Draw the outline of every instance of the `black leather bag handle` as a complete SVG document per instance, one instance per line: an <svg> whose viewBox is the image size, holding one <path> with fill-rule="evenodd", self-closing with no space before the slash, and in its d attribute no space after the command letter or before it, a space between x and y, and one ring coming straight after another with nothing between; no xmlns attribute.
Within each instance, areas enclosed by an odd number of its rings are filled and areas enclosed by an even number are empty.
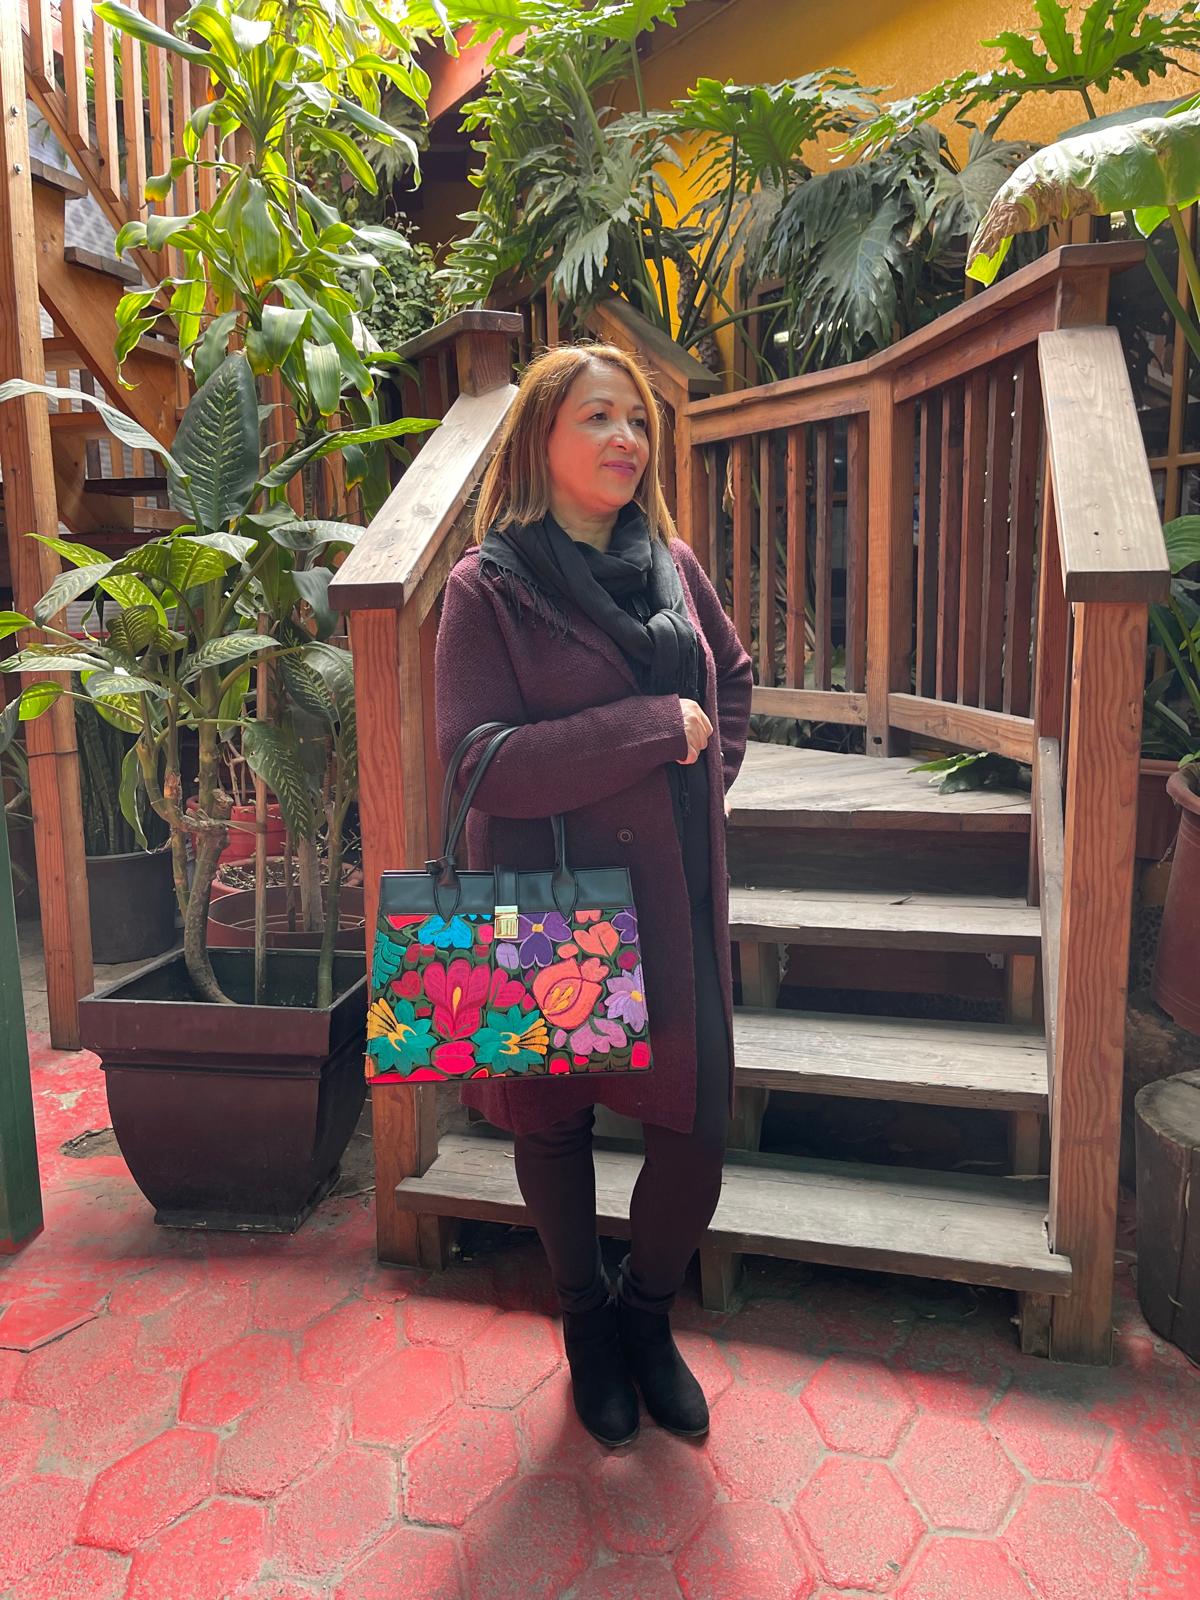
<svg viewBox="0 0 1200 1600"><path fill-rule="evenodd" d="M441 915L446 918L456 910L460 895L457 873L456 851L477 791L497 753L517 727L494 722L480 725L466 735L452 757L447 769L442 800L443 849L440 859L426 864L437 879L436 901ZM555 839L555 866L552 882L553 897L560 913L569 920L578 901L578 885L567 861L564 818L560 812L550 817ZM493 734L481 755L453 821L449 821L453 792L462 762L474 743L487 732Z"/></svg>

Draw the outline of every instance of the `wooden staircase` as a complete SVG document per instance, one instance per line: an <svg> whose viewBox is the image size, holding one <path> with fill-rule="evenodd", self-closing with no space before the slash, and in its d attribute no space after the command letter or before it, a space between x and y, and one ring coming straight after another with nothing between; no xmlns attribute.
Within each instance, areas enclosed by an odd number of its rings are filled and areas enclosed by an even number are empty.
<svg viewBox="0 0 1200 1600"><path fill-rule="evenodd" d="M843 754L753 742L730 798L731 937L737 946L736 1107L724 1192L700 1256L705 1302L729 1305L745 1251L1002 1286L1019 1292L1022 1345L1068 1361L1109 1359L1120 1099L1146 608L1169 582L1161 531L1120 344L1105 320L1109 276L1140 258L1125 245L1062 248L868 362L730 394L706 395L685 362L659 380L676 446L671 485L679 530L703 562L756 665L755 712L844 728ZM331 600L350 613L363 752L362 815L369 897L382 868L419 865L433 850L441 776L429 707L440 592L470 533L462 513L514 393L497 350L504 324L475 316L436 335L464 382L434 437L331 585ZM508 1143L483 1127L438 1140L437 1090L374 1091L379 1257L434 1267L444 1262L456 1217L525 1222ZM1001 1174L777 1155L759 1148L770 1095L839 1097L1000 1117L1008 1148ZM940 794L911 769L920 750L987 750L1031 764L1032 791ZM623 1235L640 1154L620 1139L601 1142L596 1159L601 1227ZM951 1003L968 968L992 999L984 1021ZM889 994L925 989L919 1017ZM670 357L649 337L642 353L652 368ZM622 342L637 329L626 308Z"/></svg>

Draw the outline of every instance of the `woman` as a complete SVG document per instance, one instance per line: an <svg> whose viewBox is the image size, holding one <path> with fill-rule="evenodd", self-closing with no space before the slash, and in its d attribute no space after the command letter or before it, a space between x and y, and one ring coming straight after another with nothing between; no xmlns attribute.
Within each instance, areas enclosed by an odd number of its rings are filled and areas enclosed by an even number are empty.
<svg viewBox="0 0 1200 1600"><path fill-rule="evenodd" d="M462 1098L514 1135L516 1177L546 1251L561 1306L575 1408L590 1433L610 1447L630 1442L638 1428L637 1386L657 1423L688 1438L708 1431L707 1401L671 1338L668 1312L718 1200L732 1089L732 1009L723 797L739 770L747 737L752 677L750 661L692 551L677 538L659 486L659 416L648 383L633 359L613 346L557 347L528 367L481 491L476 518L477 541L448 579L436 653L437 736L444 761L472 728L489 721L518 725L485 773L467 829L470 866L535 870L554 865L551 814L564 812L569 859L578 866L629 865L638 913L653 1062L649 1073L465 1084ZM630 1202L631 1244L612 1297L599 1254L591 1141L596 1102L643 1121L646 1156ZM482 738L463 769L465 784L487 739Z"/></svg>

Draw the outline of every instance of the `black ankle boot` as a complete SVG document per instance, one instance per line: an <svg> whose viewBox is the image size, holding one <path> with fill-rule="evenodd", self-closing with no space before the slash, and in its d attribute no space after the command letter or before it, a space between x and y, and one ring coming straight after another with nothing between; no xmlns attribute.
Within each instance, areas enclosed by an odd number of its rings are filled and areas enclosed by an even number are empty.
<svg viewBox="0 0 1200 1600"><path fill-rule="evenodd" d="M640 1413L637 1395L623 1355L615 1300L609 1298L603 1305L586 1312L564 1312L563 1320L566 1354L570 1368L574 1406L583 1425L600 1443L613 1448L630 1443L638 1434Z"/></svg>
<svg viewBox="0 0 1200 1600"><path fill-rule="evenodd" d="M708 1432L709 1411L701 1386L686 1364L673 1339L668 1315L639 1310L618 1299L618 1314L622 1345L629 1371L640 1390L650 1416L664 1429L686 1438L700 1438Z"/></svg>

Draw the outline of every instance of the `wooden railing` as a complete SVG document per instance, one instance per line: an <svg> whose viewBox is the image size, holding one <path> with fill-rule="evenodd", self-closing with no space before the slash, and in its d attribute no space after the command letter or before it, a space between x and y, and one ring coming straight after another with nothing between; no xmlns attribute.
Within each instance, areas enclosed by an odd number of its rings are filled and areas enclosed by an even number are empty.
<svg viewBox="0 0 1200 1600"><path fill-rule="evenodd" d="M349 614L359 728L360 796L367 929L374 929L380 873L386 868L418 866L433 854L442 771L435 738L433 672L439 601L450 571L470 540L469 500L493 451L516 391L511 382L513 341L522 326L519 315L487 311L460 313L400 351L420 372L432 368L441 389L434 401L453 393L439 429L428 435L422 449L330 585L330 604ZM437 1154L436 1092L433 1088L374 1096L374 1130L378 1194L389 1198L402 1176L424 1172ZM441 1263L444 1231L436 1218L415 1218L400 1212L386 1200L376 1208L380 1258Z"/></svg>

